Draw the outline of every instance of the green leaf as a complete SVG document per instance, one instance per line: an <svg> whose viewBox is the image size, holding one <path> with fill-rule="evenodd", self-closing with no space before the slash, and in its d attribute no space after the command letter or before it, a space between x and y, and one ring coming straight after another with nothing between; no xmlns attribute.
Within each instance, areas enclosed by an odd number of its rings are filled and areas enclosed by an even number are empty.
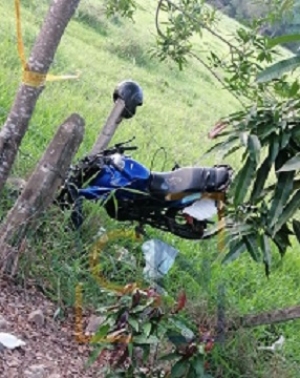
<svg viewBox="0 0 300 378"><path fill-rule="evenodd" d="M150 300L149 302L145 303L147 304L141 305L136 306L132 309L131 310L132 313L137 313L142 312L148 307L152 304Z"/></svg>
<svg viewBox="0 0 300 378"><path fill-rule="evenodd" d="M149 336L151 332L152 326L150 322L149 322L143 325L143 331L146 336L146 337L150 337Z"/></svg>
<svg viewBox="0 0 300 378"><path fill-rule="evenodd" d="M292 245L291 244L289 238L289 231L287 226L285 225L284 225L281 230L279 230L273 238L272 240L273 240L277 247L282 257L284 256L288 247Z"/></svg>
<svg viewBox="0 0 300 378"><path fill-rule="evenodd" d="M256 177L250 197L250 202L253 203L261 196L261 193L267 180L270 171L272 166L272 164L269 156L266 157L266 158L259 168L256 173Z"/></svg>
<svg viewBox="0 0 300 378"><path fill-rule="evenodd" d="M203 359L201 358L197 358L192 362L192 366L196 374L196 377L198 378L198 377L200 378L204 376L204 372Z"/></svg>
<svg viewBox="0 0 300 378"><path fill-rule="evenodd" d="M133 343L136 344L154 344L158 342L159 341L157 337L152 335L148 337L142 336L135 336L133 339Z"/></svg>
<svg viewBox="0 0 300 378"><path fill-rule="evenodd" d="M300 168L300 154L297 154L297 155L287 161L277 172L285 172L299 170Z"/></svg>
<svg viewBox="0 0 300 378"><path fill-rule="evenodd" d="M274 198L273 198L271 207L269 211L268 218L268 225L270 229L274 226L283 210L284 207L293 189L293 182L294 172L283 172L278 174L278 179L277 184L275 188Z"/></svg>
<svg viewBox="0 0 300 378"><path fill-rule="evenodd" d="M108 346L103 344L98 346L97 346L91 353L86 363L86 367L88 367L88 368L96 361L103 349L104 349Z"/></svg>
<svg viewBox="0 0 300 378"><path fill-rule="evenodd" d="M235 260L246 250L246 246L243 240L240 240L232 246L231 247L229 252L225 257L222 262L222 264L227 264Z"/></svg>
<svg viewBox="0 0 300 378"><path fill-rule="evenodd" d="M166 334L166 335L170 342L174 344L176 346L185 345L187 344L187 340L183 335L178 333L179 332L172 331L168 331Z"/></svg>
<svg viewBox="0 0 300 378"><path fill-rule="evenodd" d="M170 361L175 359L179 357L180 357L180 355L176 353L169 353L165 355L164 355L159 358L159 360L164 361Z"/></svg>
<svg viewBox="0 0 300 378"><path fill-rule="evenodd" d="M185 324L181 321L172 319L172 322L175 327L180 330L181 334L185 339L186 341L189 340L193 339L195 336L194 332Z"/></svg>
<svg viewBox="0 0 300 378"><path fill-rule="evenodd" d="M268 141L269 147L269 157L271 162L273 163L276 159L278 155L280 147L280 143L279 138L277 134L272 134L269 139Z"/></svg>
<svg viewBox="0 0 300 378"><path fill-rule="evenodd" d="M263 261L265 266L265 270L267 277L268 277L270 273L271 261L272 256L271 255L271 250L267 235L263 234L260 237L261 247L263 254Z"/></svg>
<svg viewBox="0 0 300 378"><path fill-rule="evenodd" d="M270 81L281 76L285 73L292 70L297 68L300 64L300 56L296 56L296 57L289 58L276 63L270 66L258 74L256 80L257 83L262 83Z"/></svg>
<svg viewBox="0 0 300 378"><path fill-rule="evenodd" d="M287 150L285 149L279 151L276 157L274 166L275 170L275 172L279 171L279 170L290 158L290 156Z"/></svg>
<svg viewBox="0 0 300 378"><path fill-rule="evenodd" d="M108 333L110 329L110 325L108 324L107 324L100 326L100 327L93 337L92 336L91 342L92 344L97 343L107 336Z"/></svg>
<svg viewBox="0 0 300 378"><path fill-rule="evenodd" d="M286 223L291 219L298 210L300 205L300 190L298 190L293 196L289 202L284 208L274 228L274 234L280 230L283 226Z"/></svg>
<svg viewBox="0 0 300 378"><path fill-rule="evenodd" d="M142 348L143 348L143 362L146 363L148 361L151 350L151 345L149 344L145 345L145 343Z"/></svg>
<svg viewBox="0 0 300 378"><path fill-rule="evenodd" d="M260 257L259 248L257 241L257 235L255 234L249 234L251 235L243 236L244 242L246 246L249 253L253 259L254 261L258 262L260 261Z"/></svg>
<svg viewBox="0 0 300 378"><path fill-rule="evenodd" d="M189 366L188 374L187 372L184 377L185 378L197 378L200 376L197 376L197 375L193 368L191 367L193 366ZM199 377L202 378L202 376Z"/></svg>
<svg viewBox="0 0 300 378"><path fill-rule="evenodd" d="M131 327L137 332L139 332L139 324L137 320L130 317L129 316L128 322Z"/></svg>
<svg viewBox="0 0 300 378"><path fill-rule="evenodd" d="M234 196L234 203L235 207L236 207L242 203L247 193L249 187L251 183L253 176L255 172L256 165L254 161L249 157L248 157L244 165L239 172L239 173L234 184L235 191Z"/></svg>
<svg viewBox="0 0 300 378"><path fill-rule="evenodd" d="M258 166L260 159L260 153L261 145L257 135L251 134L248 137L247 141L247 145L250 153L250 157Z"/></svg>
<svg viewBox="0 0 300 378"><path fill-rule="evenodd" d="M268 42L268 47L271 48L277 46L275 45L279 45L294 42L300 42L300 34L286 34L288 35L284 35L270 39Z"/></svg>
<svg viewBox="0 0 300 378"><path fill-rule="evenodd" d="M294 219L293 222L293 229L296 237L299 243L300 243L300 222Z"/></svg>
<svg viewBox="0 0 300 378"><path fill-rule="evenodd" d="M207 157L213 153L215 154L219 152L223 152L221 153L226 154L231 150L232 150L239 140L238 136L235 133L233 136L229 136L226 140L218 143L214 145L209 149L208 149L202 157Z"/></svg>
<svg viewBox="0 0 300 378"><path fill-rule="evenodd" d="M189 362L186 360L182 359L178 361L173 366L171 370L171 378L184 378L184 376L189 366Z"/></svg>

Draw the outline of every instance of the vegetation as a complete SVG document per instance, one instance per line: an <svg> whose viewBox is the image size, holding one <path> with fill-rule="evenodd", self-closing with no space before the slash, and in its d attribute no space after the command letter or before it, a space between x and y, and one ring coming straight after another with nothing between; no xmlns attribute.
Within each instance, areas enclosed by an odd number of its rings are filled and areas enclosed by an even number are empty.
<svg viewBox="0 0 300 378"><path fill-rule="evenodd" d="M277 13L280 11L288 10L288 14L283 17L268 19L261 26L260 31L263 35L271 37L279 37L283 35L298 33L299 27L299 6L300 4L298 0L274 1L255 1L251 0L246 2L242 0L209 0L208 3L214 6L225 14L235 19L244 24L248 25L255 19L261 17L265 17L272 14L271 9ZM299 47L299 43L296 41L285 41L281 43L296 53Z"/></svg>
<svg viewBox="0 0 300 378"><path fill-rule="evenodd" d="M82 2L64 37L53 66L53 72L58 73L81 71L81 78L75 82L49 83L38 104L14 167L14 174L26 177L33 168L52 135L54 127L72 111L79 111L86 120L88 131L78 155L88 151L111 105L111 91L115 84L129 75L141 84L145 93L145 103L134 119L122 125L114 140L122 141L135 134L140 148L135 157L155 169L169 169L175 160L181 164L213 164L225 158L239 170L234 184L229 216L238 218L244 231L238 228L226 261L232 260L245 249L249 252L229 265L221 266L220 262L225 256L217 250L216 242L190 243L148 230L153 235L162 238L180 249L181 255L164 284L171 299L183 287L187 297L185 321L193 314L200 324L213 328L216 308L225 306L227 318L236 313L242 314L292 305L298 302L298 258L295 234L299 237L299 225L295 216L298 208L297 180L295 172L298 168L297 101L299 87L296 79L283 76L275 82L256 83L255 78L268 63L291 54L281 49L274 50L265 38L258 36L259 22L247 29L208 8L196 9L193 1L182 2L184 12L168 2L168 7L161 8L161 17L169 22L158 35L158 44L153 40L155 4L143 2L121 2L124 7L116 14L115 1L107 1L109 20L102 1ZM108 298L106 291L102 292L86 267L89 250L100 227L110 230L121 226L108 220L96 206L88 204L89 216L84 225L83 239L75 233L65 233L67 214L61 214L55 209L50 209L41 221L38 233L28 236L28 258L23 259L21 272L26 277L34 277L38 284L62 307L74 304L75 288L79 281L83 282L85 303L96 304ZM211 371L215 376L230 377L270 376L294 377L299 369L298 335L299 321L273 328L263 327L251 334L245 331L236 332L212 351ZM19 62L15 46L14 15L10 1L6 0L0 4L1 13L8 15L3 21L0 55L3 65L0 70L1 94L0 99L1 121L5 121L19 78ZM125 285L137 275L141 275L141 266L126 267L126 272L116 269L117 254L121 247L140 255L140 242L119 238L105 248L101 260L109 279ZM47 5L46 1L33 2L23 1L22 20L26 47L32 43ZM226 140L218 145L220 153L199 158L210 146L203 143L210 129L221 118L231 125L220 133ZM283 332L287 340L284 350L268 357L257 349L258 342L271 343L269 338ZM133 297L124 292L107 305L117 305L118 315L132 305ZM268 281L250 257L264 262L268 273L272 256L272 273ZM149 325L126 322L132 332L149 332ZM10 193L2 196L1 218L11 204ZM237 147L244 149L241 165L237 163L240 154L227 158L227 152L237 152ZM152 159L159 147L164 147L168 157ZM108 315L114 321L108 324L113 327L118 319L112 310ZM290 245L289 257L283 261L277 251L284 255ZM200 347L201 365L194 363L203 372L203 351ZM135 18L134 25L123 18L119 14ZM112 330L105 327L98 332L105 334ZM140 299L147 308L149 299ZM289 229L292 220L294 232ZM241 211L250 207L251 212ZM132 295L140 295L137 289Z"/></svg>

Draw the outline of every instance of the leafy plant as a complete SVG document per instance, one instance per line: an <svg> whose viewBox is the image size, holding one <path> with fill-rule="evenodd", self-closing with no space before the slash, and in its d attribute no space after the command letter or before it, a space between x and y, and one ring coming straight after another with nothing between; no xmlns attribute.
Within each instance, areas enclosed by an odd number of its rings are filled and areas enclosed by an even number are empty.
<svg viewBox="0 0 300 378"><path fill-rule="evenodd" d="M277 79L287 72L292 71L296 69L300 66L300 56L295 56L290 58L279 61L268 67L258 74L257 79L257 83L263 83L268 82L274 79ZM300 40L300 34L291 34L289 35L285 35L271 39L269 41L269 46L274 47L280 44L286 43L299 42Z"/></svg>
<svg viewBox="0 0 300 378"><path fill-rule="evenodd" d="M223 139L214 146L211 151L223 150L224 156L228 156L237 151L242 150L242 165L235 178L231 192L228 221L232 226L228 253L224 261L228 262L237 257L243 252L247 250L255 261L264 261L268 274L271 262L271 245L275 244L281 255L285 254L287 249L291 244L291 236L295 234L300 242L298 223L296 218L300 204L299 178L300 160L299 154L300 150L299 128L300 124L300 100L293 100L269 103L258 106L249 107L245 110L237 112L224 119L222 129L219 124L215 133L211 133L216 137ZM224 125L232 125L231 131L227 130Z"/></svg>
<svg viewBox="0 0 300 378"><path fill-rule="evenodd" d="M97 361L106 361L105 365L102 370L106 377L141 377L204 378L212 377L207 371L205 364L206 355L210 352L214 344L214 339L208 332L198 332L196 326L193 331L187 326L184 317L179 314L185 306L186 300L185 294L181 293L176 304L171 309L163 308L162 297L151 287L143 290L134 285L130 284L118 293L110 291L107 293L115 297L115 304L99 309L100 313L106 317L91 342L96 347L89 363ZM161 355L161 349L170 349L169 353Z"/></svg>

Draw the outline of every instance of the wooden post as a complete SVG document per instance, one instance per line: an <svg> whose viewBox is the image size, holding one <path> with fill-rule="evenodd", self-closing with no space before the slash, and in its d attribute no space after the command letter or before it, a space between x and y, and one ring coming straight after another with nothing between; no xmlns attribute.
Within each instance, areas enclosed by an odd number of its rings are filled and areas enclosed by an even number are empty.
<svg viewBox="0 0 300 378"><path fill-rule="evenodd" d="M2 224L0 228L0 273L8 272L13 274L18 260L19 251L27 231L29 227L34 227L33 222L47 207L51 203L58 188L64 178L74 156L83 139L84 131L84 121L78 114L72 114L59 128L56 134L42 157L20 196Z"/></svg>
<svg viewBox="0 0 300 378"><path fill-rule="evenodd" d="M300 317L300 305L295 306L273 310L265 312L258 314L248 314L236 319L232 322L231 329L235 329L240 327L247 328L273 324L283 322L299 319Z"/></svg>
<svg viewBox="0 0 300 378"><path fill-rule="evenodd" d="M143 102L143 93L142 89L139 84L131 80L124 80L117 85L113 92L113 96L114 106L99 136L92 149L90 154L93 155L97 154L107 148L118 126L124 118L128 119L133 117L135 114L138 106L142 106Z"/></svg>
<svg viewBox="0 0 300 378"><path fill-rule="evenodd" d="M97 154L108 146L118 126L122 121L121 115L125 107L125 102L121 98L117 99L111 112L107 119L107 120L100 134L91 151L91 155Z"/></svg>

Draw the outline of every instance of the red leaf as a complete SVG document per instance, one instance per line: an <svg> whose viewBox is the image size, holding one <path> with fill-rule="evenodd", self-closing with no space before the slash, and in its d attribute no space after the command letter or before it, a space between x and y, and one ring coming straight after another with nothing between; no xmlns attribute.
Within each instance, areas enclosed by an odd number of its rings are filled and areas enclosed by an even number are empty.
<svg viewBox="0 0 300 378"><path fill-rule="evenodd" d="M178 298L176 306L173 312L176 313L177 313L183 309L185 307L187 299L186 294L183 290L179 295Z"/></svg>
<svg viewBox="0 0 300 378"><path fill-rule="evenodd" d="M208 341L205 345L204 349L206 353L210 352L213 348L214 346L214 342L212 341Z"/></svg>
<svg viewBox="0 0 300 378"><path fill-rule="evenodd" d="M228 125L226 122L220 121L219 121L209 133L208 135L210 139L213 139L218 136L219 133L225 129Z"/></svg>

